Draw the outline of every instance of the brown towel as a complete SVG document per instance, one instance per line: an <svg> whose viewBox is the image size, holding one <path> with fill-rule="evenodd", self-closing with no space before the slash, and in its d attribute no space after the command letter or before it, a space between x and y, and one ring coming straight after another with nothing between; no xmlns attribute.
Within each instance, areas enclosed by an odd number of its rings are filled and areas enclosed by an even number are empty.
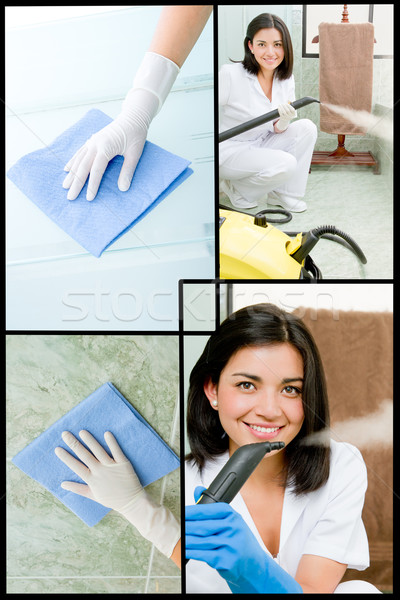
<svg viewBox="0 0 400 600"><path fill-rule="evenodd" d="M371 112L372 104L374 29L373 23L362 23L358 24L346 23L320 23L319 28L319 40L320 68L319 73L320 101L352 109ZM365 128L356 125L321 104L320 109L320 129L325 132L335 134L353 134L362 135L366 132Z"/></svg>
<svg viewBox="0 0 400 600"><path fill-rule="evenodd" d="M374 413L383 400L393 399L393 313L383 312L341 311L334 312L324 309L299 308L295 311L309 328L319 348L327 379L332 428L335 430L335 423L354 417L362 417ZM362 579L370 582L381 590L390 591L393 585L393 449L383 445L379 447L375 444L372 448L360 448L368 470L368 486L363 514L363 518L369 541L371 566L365 571L348 570L343 580ZM352 439L345 439L351 443Z"/></svg>

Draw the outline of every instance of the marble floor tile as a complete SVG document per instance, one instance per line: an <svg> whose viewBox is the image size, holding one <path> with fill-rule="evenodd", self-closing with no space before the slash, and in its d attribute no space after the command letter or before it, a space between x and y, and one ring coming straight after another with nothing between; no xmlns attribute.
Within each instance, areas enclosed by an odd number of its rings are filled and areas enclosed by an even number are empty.
<svg viewBox="0 0 400 600"><path fill-rule="evenodd" d="M172 578L174 577L167 577L163 578L157 577L151 577L149 580L149 585L146 593L161 594L177 594L181 593L181 581L180 577Z"/></svg>
<svg viewBox="0 0 400 600"><path fill-rule="evenodd" d="M68 594L113 593L140 594L145 593L146 587L146 578L142 577L134 578L112 578L92 577L70 578L46 578L19 578L9 579L7 585L7 593L11 594L13 593L48 594L61 593ZM174 580L173 585L177 585Z"/></svg>
<svg viewBox="0 0 400 600"><path fill-rule="evenodd" d="M84 335L8 335L6 340L7 422L7 553L8 593L145 593L150 587L149 577L160 578L159 589L176 589L180 584L180 572L173 562L162 555L120 515L113 511L94 527L88 527L49 492L9 462L15 454L104 382L111 381L173 449L179 454L178 379L178 339L174 336ZM177 470L146 488L152 497L168 506L179 520L180 516L180 476Z"/></svg>

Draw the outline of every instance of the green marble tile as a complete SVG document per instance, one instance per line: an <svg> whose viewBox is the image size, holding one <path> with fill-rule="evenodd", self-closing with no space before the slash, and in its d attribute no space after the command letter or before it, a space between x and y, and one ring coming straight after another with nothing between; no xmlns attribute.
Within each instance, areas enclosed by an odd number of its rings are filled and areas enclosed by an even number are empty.
<svg viewBox="0 0 400 600"><path fill-rule="evenodd" d="M101 335L87 336L81 335L8 336L6 348L7 354L7 394L8 398L7 413L11 423L21 419L24 425L15 431L9 430L8 448L10 453L15 453L47 427L106 381L111 381L120 391L151 424L162 437L168 442L176 403L179 377L178 372L178 341L174 336L105 336ZM176 445L177 439L171 442Z"/></svg>
<svg viewBox="0 0 400 600"><path fill-rule="evenodd" d="M149 585L146 593L159 594L181 594L181 581L180 577L170 578L150 578Z"/></svg>
<svg viewBox="0 0 400 600"><path fill-rule="evenodd" d="M140 594L145 593L146 589L146 578L119 578L83 577L81 578L29 578L7 579L7 593L54 594L58 593L69 594L111 593Z"/></svg>
<svg viewBox="0 0 400 600"><path fill-rule="evenodd" d="M170 559L166 558L163 554L156 550L155 551L152 560L150 571L150 575L153 577L180 577L180 569Z"/></svg>
<svg viewBox="0 0 400 600"><path fill-rule="evenodd" d="M8 335L6 341L6 363L7 394L6 410L7 432L7 566L10 593L144 593L150 571L154 577L179 577L179 571L173 563L153 549L121 515L111 511L97 526L89 528L49 492L14 466L9 460L38 435L105 381L112 381L116 386L173 449L179 453L179 424L178 413L179 369L178 340L175 336L80 335ZM162 500L180 518L179 470L149 486L148 493L158 501Z"/></svg>
<svg viewBox="0 0 400 600"><path fill-rule="evenodd" d="M318 83L319 79L319 59L315 58L302 58L302 82L312 84Z"/></svg>

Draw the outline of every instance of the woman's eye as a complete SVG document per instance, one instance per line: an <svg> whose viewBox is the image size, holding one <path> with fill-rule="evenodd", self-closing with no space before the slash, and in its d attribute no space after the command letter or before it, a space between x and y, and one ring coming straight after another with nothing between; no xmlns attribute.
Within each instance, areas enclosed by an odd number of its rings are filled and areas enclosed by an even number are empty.
<svg viewBox="0 0 400 600"><path fill-rule="evenodd" d="M292 396L296 396L301 395L302 391L302 390L293 386L287 386L282 390L287 394Z"/></svg>
<svg viewBox="0 0 400 600"><path fill-rule="evenodd" d="M250 390L254 388L254 385L250 382L242 382L238 384L238 387L244 390Z"/></svg>

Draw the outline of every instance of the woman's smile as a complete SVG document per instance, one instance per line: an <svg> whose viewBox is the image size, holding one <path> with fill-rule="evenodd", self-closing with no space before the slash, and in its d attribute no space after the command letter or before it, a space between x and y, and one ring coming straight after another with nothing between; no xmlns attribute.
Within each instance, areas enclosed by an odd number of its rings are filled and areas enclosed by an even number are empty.
<svg viewBox="0 0 400 600"><path fill-rule="evenodd" d="M282 427L274 425L269 426L265 424L251 424L243 422L244 426L250 429L251 433L257 438L263 440L271 440L277 437L281 431Z"/></svg>
<svg viewBox="0 0 400 600"><path fill-rule="evenodd" d="M277 58L263 58L264 62L269 63L267 64L272 64L276 62L277 60Z"/></svg>

